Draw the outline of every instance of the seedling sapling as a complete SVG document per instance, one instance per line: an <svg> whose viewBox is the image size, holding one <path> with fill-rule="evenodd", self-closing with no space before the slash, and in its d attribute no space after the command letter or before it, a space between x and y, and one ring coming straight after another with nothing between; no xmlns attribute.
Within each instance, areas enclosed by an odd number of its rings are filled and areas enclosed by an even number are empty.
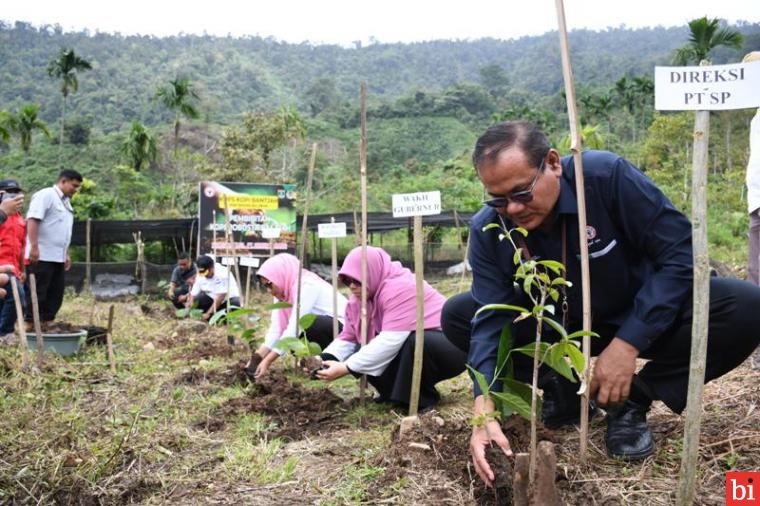
<svg viewBox="0 0 760 506"><path fill-rule="evenodd" d="M565 267L560 261L523 259L523 248L517 246L512 234L517 233L524 237L528 235L528 231L520 227L508 229L502 220L501 224L492 223L482 228L483 232L495 228L500 228L499 241L508 240L514 249L513 262L517 267L514 277L516 288L529 298L533 305L532 309L511 304L488 304L479 309L476 315L486 311L514 311L519 315L504 327L500 336L496 368L493 380L489 383L483 374L468 366L482 391L485 400L492 399L497 407L498 412L480 414L472 419L473 426L482 426L490 419L497 419L515 413L531 421L530 457L529 479L532 484L535 473L537 449L536 425L541 408L541 400L538 396L538 373L541 363L546 364L573 383L577 381L573 369L580 378L585 366L585 360L577 339L587 335L599 336L593 332L581 330L569 334L562 325L548 315L555 315L555 307L551 302L557 303L565 287L570 287L571 283L562 277ZM532 317L536 322L535 344L514 348L511 324ZM512 355L515 351L534 358L532 384L528 385L514 379ZM552 328L559 336L559 341L551 345L541 341L544 324ZM494 383L502 381L502 391L493 391ZM583 382L578 392L580 396L585 390L586 386Z"/></svg>

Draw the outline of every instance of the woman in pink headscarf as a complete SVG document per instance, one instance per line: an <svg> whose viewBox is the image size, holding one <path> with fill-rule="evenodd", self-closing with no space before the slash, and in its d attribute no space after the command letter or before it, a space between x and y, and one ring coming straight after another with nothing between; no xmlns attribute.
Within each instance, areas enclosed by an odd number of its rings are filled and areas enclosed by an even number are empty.
<svg viewBox="0 0 760 506"><path fill-rule="evenodd" d="M341 280L353 293L346 309L346 324L341 334L322 352L323 368L315 374L320 380L331 381L349 373L356 375L367 374L369 382L380 392L379 400L405 405L409 404L417 321L415 276L381 248L367 247L367 345L360 348L361 272L361 248L354 248L346 257L339 273ZM422 410L435 405L440 398L434 384L458 375L465 370L466 354L450 342L441 331L440 316L445 297L425 282L424 287L424 355L419 405Z"/></svg>
<svg viewBox="0 0 760 506"><path fill-rule="evenodd" d="M317 317L306 333L308 339L319 344L324 349L333 339L333 286L313 273L305 269L300 269L300 263L297 257L287 253L281 253L266 260L256 272L261 283L266 286L277 302L288 302L292 307L273 310L271 314L271 323L264 342L254 353L246 368L246 372L257 377L264 375L272 363L285 352L277 348L278 341L284 337L296 337L295 309L298 286L298 273L301 272L300 316L311 313ZM339 329L342 328L346 304L346 298L338 292L338 311Z"/></svg>

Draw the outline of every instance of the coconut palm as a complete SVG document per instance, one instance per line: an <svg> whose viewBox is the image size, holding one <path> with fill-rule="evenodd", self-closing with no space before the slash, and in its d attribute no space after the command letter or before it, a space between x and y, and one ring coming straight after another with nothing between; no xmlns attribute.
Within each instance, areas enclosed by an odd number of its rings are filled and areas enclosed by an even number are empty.
<svg viewBox="0 0 760 506"><path fill-rule="evenodd" d="M743 41L743 37L739 31L726 27L721 28L719 19L715 18L709 21L706 16L701 18L695 19L688 23L690 31L689 43L685 46L676 50L674 61L675 65L687 65L691 62L698 64L703 60L707 60L711 50L719 46L725 46L739 49Z"/></svg>
<svg viewBox="0 0 760 506"><path fill-rule="evenodd" d="M37 104L24 104L20 109L13 121L14 130L18 133L20 140L20 146L25 153L28 153L31 147L33 134L35 130L39 130L50 139L50 133L46 123L38 118L40 106Z"/></svg>
<svg viewBox="0 0 760 506"><path fill-rule="evenodd" d="M180 128L180 118L183 117L190 119L195 119L199 117L199 112L196 106L193 102L200 98L195 91L193 86L187 78L177 78L169 82L169 85L160 88L157 92L156 96L163 104L167 108L175 112L174 133L174 154L176 158Z"/></svg>
<svg viewBox="0 0 760 506"><path fill-rule="evenodd" d="M15 129L15 118L6 111L0 109L0 143L9 144L11 136Z"/></svg>
<svg viewBox="0 0 760 506"><path fill-rule="evenodd" d="M134 121L130 132L127 138L121 147L121 151L129 160L131 165L135 171L139 171L146 162L150 163L156 160L157 154L157 143L155 137L138 121Z"/></svg>
<svg viewBox="0 0 760 506"><path fill-rule="evenodd" d="M70 93L75 93L78 89L78 74L83 71L92 69L91 64L86 60L76 55L73 49L61 48L56 59L52 60L47 67L47 71L50 77L61 80L61 86L60 90L63 98L63 103L61 115L60 136L60 143L59 154L64 141L64 127L67 98Z"/></svg>

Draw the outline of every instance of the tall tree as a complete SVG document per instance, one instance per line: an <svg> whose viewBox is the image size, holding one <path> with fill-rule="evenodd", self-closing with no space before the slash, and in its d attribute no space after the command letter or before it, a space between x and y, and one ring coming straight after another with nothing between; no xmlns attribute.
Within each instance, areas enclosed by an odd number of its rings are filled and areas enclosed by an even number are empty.
<svg viewBox="0 0 760 506"><path fill-rule="evenodd" d="M146 163L150 163L156 160L157 154L157 142L154 136L138 121L134 121L128 137L122 145L121 148L122 153L128 158L130 163L134 170L139 172Z"/></svg>
<svg viewBox="0 0 760 506"><path fill-rule="evenodd" d="M174 154L176 159L178 145L179 135L181 123L180 122L181 116L190 119L196 119L200 116L197 105L194 103L200 99L189 79L185 78L176 78L170 81L168 85L160 88L157 92L156 96L162 103L167 108L175 113L174 132Z"/></svg>
<svg viewBox="0 0 760 506"><path fill-rule="evenodd" d="M725 46L740 49L744 38L741 33L734 29L720 26L720 21L717 17L710 20L706 17L694 19L688 23L690 32L689 43L686 45L676 50L674 61L675 65L686 65L692 62L698 65L702 60L706 60L713 49L720 46Z"/></svg>
<svg viewBox="0 0 760 506"><path fill-rule="evenodd" d="M40 106L37 104L24 104L20 109L13 122L15 129L20 139L20 146L25 153L28 153L31 147L33 134L37 129L50 138L50 133L46 123L38 118Z"/></svg>
<svg viewBox="0 0 760 506"><path fill-rule="evenodd" d="M92 69L91 64L86 60L76 55L73 49L61 48L57 57L48 64L47 71L50 77L61 80L62 107L60 131L60 137L59 156L64 140L64 128L67 98L70 93L75 93L78 89L78 74L83 71Z"/></svg>
<svg viewBox="0 0 760 506"><path fill-rule="evenodd" d="M7 144L10 142L11 136L15 129L15 118L6 111L0 109L0 143Z"/></svg>

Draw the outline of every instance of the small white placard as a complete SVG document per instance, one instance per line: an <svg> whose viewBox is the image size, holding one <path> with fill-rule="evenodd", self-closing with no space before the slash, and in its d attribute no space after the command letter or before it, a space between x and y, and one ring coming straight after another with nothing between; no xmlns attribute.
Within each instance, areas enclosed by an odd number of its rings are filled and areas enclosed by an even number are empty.
<svg viewBox="0 0 760 506"><path fill-rule="evenodd" d="M258 268L260 264L260 259L255 257L240 257L239 262L241 266L249 267Z"/></svg>
<svg viewBox="0 0 760 506"><path fill-rule="evenodd" d="M263 227L261 230L261 234L262 238L267 239L276 239L280 237L281 233L281 229L278 227Z"/></svg>
<svg viewBox="0 0 760 506"><path fill-rule="evenodd" d="M219 258L219 263L220 263L225 266L227 266L234 265L234 261L235 257L223 256Z"/></svg>
<svg viewBox="0 0 760 506"><path fill-rule="evenodd" d="M722 110L752 108L760 107L760 61L746 63L690 67L655 67L655 110Z"/></svg>
<svg viewBox="0 0 760 506"><path fill-rule="evenodd" d="M429 192L424 192L404 194L396 194L392 195L392 209L394 218L417 216L437 215L441 213L441 200L440 191L433 191Z"/></svg>
<svg viewBox="0 0 760 506"><path fill-rule="evenodd" d="M335 223L324 223L318 224L318 237L322 239L341 238L346 237L346 222L337 222Z"/></svg>

